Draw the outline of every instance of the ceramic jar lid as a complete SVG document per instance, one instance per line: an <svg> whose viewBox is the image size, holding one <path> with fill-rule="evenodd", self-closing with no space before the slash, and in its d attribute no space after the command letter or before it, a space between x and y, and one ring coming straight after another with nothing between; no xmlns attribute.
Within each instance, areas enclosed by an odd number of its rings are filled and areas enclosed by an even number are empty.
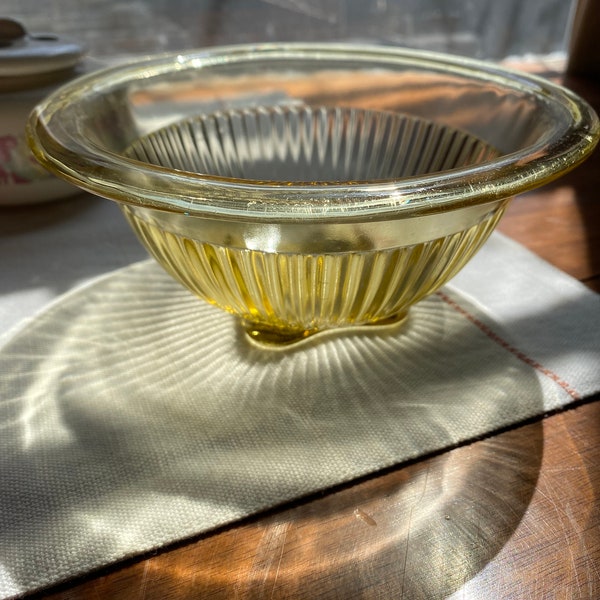
<svg viewBox="0 0 600 600"><path fill-rule="evenodd" d="M80 62L84 54L84 49L82 45L54 34L38 33L28 33L21 23L12 19L2 18L0 22L0 91L15 91L49 85L62 79L67 78L76 65Z"/></svg>

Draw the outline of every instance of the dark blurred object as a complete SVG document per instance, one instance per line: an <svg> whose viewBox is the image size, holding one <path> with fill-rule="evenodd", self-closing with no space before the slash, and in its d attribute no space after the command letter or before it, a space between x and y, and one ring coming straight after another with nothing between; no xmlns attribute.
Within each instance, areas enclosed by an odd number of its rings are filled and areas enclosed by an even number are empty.
<svg viewBox="0 0 600 600"><path fill-rule="evenodd" d="M14 43L24 38L27 34L27 33L23 26L18 22L11 19L2 18L4 19L0 19L0 47L10 46Z"/></svg>
<svg viewBox="0 0 600 600"><path fill-rule="evenodd" d="M568 74L599 78L600 74L600 46L598 39L600 32L600 2L596 0L578 0L575 10L572 27L567 68Z"/></svg>

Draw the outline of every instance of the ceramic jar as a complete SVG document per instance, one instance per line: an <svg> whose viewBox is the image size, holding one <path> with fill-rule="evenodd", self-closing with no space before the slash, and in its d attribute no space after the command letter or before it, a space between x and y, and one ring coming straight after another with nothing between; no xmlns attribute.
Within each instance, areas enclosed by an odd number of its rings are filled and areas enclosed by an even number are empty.
<svg viewBox="0 0 600 600"><path fill-rule="evenodd" d="M19 23L10 19L0 19L0 206L21 205L53 200L80 193L77 188L55 177L39 165L29 150L26 138L25 126L29 115L35 105L52 91L67 81L82 73L83 47L77 43L52 34L31 34Z"/></svg>

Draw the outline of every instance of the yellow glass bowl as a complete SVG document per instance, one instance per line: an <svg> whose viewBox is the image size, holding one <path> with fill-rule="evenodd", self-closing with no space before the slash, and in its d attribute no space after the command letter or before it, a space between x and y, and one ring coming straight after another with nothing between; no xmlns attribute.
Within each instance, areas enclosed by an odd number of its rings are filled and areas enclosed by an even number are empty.
<svg viewBox="0 0 600 600"><path fill-rule="evenodd" d="M88 75L58 90L38 106L28 122L29 141L36 156L49 170L86 190L118 202L142 242L165 268L198 296L240 317L252 339L269 344L291 343L319 331L354 325L380 324L403 320L410 306L443 285L470 259L495 227L510 197L548 182L575 167L591 153L600 131L594 110L572 92L541 79L469 59L390 47L320 44L273 44L224 47L148 58Z"/></svg>

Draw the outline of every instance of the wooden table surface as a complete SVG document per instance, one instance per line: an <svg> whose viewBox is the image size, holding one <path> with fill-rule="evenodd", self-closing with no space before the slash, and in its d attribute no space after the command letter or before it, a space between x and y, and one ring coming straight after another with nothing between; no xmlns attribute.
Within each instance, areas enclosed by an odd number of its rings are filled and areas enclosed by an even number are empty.
<svg viewBox="0 0 600 600"><path fill-rule="evenodd" d="M600 404L598 396L565 411L430 458L407 464L302 502L287 506L148 556L98 572L37 596L59 600L75 599L294 598L519 599L600 599ZM596 291L600 289L600 158L598 151L587 163L550 186L515 199L499 229ZM600 108L600 85L571 78L566 83Z"/></svg>

